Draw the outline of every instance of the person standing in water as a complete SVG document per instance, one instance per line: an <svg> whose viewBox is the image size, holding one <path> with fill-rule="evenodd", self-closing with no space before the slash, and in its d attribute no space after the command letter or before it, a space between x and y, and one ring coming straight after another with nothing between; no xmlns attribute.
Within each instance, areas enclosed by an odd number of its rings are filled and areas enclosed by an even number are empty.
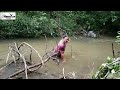
<svg viewBox="0 0 120 90"><path fill-rule="evenodd" d="M62 38L57 45L53 50L53 56L51 57L57 57L61 59L62 59L63 62L65 62L64 58L64 54L67 43L70 41L69 37L67 35L63 35L65 36L62 36Z"/></svg>

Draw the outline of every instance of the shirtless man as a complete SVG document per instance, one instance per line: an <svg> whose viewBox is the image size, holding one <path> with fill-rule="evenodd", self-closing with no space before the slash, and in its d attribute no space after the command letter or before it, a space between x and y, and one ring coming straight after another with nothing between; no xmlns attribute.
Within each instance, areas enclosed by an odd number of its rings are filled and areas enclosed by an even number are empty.
<svg viewBox="0 0 120 90"><path fill-rule="evenodd" d="M71 40L67 37L69 36L63 36L62 38L54 49L53 52L54 56L53 54L53 57L57 56L58 58L62 59L63 62L65 62L64 59L64 54L66 46L66 44Z"/></svg>

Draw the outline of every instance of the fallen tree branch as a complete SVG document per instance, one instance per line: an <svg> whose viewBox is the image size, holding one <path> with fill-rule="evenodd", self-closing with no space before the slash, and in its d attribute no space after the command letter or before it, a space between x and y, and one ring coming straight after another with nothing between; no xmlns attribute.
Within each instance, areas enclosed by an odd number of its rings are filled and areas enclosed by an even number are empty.
<svg viewBox="0 0 120 90"><path fill-rule="evenodd" d="M7 63L9 58L10 52L9 52L6 59L6 65Z"/></svg>
<svg viewBox="0 0 120 90"><path fill-rule="evenodd" d="M20 44L18 48L18 50L19 50L21 46L26 45L28 46L36 52L42 63L44 66L44 63L41 56L37 50L32 47L32 46L25 42L24 42Z"/></svg>
<svg viewBox="0 0 120 90"><path fill-rule="evenodd" d="M15 42L14 41L14 46L10 45L9 48L10 52L8 53L7 60L8 61L10 53L13 58L13 61L0 69L1 70L14 62L15 62L16 65L16 61L22 59L22 60L24 64L24 69L18 71L12 74L8 77L5 79L9 79L23 72L25 72L26 79L28 79L27 71L34 71L38 70L42 65L43 67L43 63L45 63L50 59L57 60L57 58L52 57L57 54L56 53L52 54L54 53L50 52L50 56L49 54L48 56L46 51L47 58L43 61L43 59L42 61L43 57L41 57L37 51L38 50L36 50L31 46L25 42L21 43L19 46L19 48ZM29 46L31 50L30 57L30 63L31 61L32 50L34 50L38 55L42 62L29 66L27 66L26 60L23 53L22 55L20 52L20 47L22 46L25 45ZM14 58L16 57L15 54L15 53L18 55L18 59Z"/></svg>
<svg viewBox="0 0 120 90"><path fill-rule="evenodd" d="M26 61L24 57L19 51L17 47L17 44L15 42L15 47L20 56L23 60L25 68L26 79L28 79L27 71L27 67L28 67L26 63Z"/></svg>
<svg viewBox="0 0 120 90"><path fill-rule="evenodd" d="M25 71L25 69L20 70L18 71L6 78L4 79L8 79L13 77ZM43 63L38 63L27 67L28 70L33 68L36 67L40 66L41 68L42 64ZM44 59L44 63L46 63L50 58L49 56L45 61Z"/></svg>
<svg viewBox="0 0 120 90"><path fill-rule="evenodd" d="M6 64L8 61L9 57L11 53L12 47L11 49L9 45L9 52L6 59Z"/></svg>

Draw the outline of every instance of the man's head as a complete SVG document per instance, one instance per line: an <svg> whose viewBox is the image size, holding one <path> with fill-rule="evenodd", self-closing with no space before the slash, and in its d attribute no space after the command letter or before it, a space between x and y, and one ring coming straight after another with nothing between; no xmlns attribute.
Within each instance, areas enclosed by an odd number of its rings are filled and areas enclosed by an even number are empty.
<svg viewBox="0 0 120 90"><path fill-rule="evenodd" d="M64 39L64 43L66 43L70 42L70 40L68 36L67 36L62 39Z"/></svg>

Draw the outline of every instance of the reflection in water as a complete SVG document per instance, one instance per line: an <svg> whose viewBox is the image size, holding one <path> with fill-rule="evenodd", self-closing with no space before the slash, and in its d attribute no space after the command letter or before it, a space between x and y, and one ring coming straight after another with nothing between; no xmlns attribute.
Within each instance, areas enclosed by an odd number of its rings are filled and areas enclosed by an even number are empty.
<svg viewBox="0 0 120 90"><path fill-rule="evenodd" d="M106 37L100 39L86 38L78 38L80 39L71 38L71 43L68 44L65 52L65 56L66 62L64 63L62 63L58 66L51 60L45 64L47 65L43 68L38 71L43 72L49 74L58 74L62 73L63 66L65 70L65 74L66 74L70 72L76 72L77 78L82 78L89 77L94 72L95 72L102 63L106 62L107 55L108 56L112 56L112 51L111 47L112 45L110 44L114 43L115 51L116 56L117 54L117 52L120 51L120 47L116 42L115 44L115 39L110 38ZM46 43L45 39L15 39L13 40L0 40L0 66L1 66L6 63L5 62L6 56L8 52L8 45L14 42L20 43L22 42L26 42L33 46L35 49L39 51L41 55L44 55L45 53ZM56 45L56 41L59 41L60 39L61 38L56 38L56 40L52 38L48 38L47 47L47 51L48 51L52 50L55 45ZM33 58L34 63L40 62L37 56L33 55L32 60Z"/></svg>

